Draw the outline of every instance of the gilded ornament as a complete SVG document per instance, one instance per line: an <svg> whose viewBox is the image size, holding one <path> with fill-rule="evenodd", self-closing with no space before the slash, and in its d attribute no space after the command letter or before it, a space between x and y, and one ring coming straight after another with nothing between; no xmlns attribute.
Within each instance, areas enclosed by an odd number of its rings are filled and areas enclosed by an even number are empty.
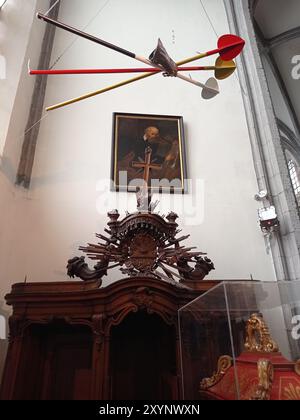
<svg viewBox="0 0 300 420"><path fill-rule="evenodd" d="M275 352L279 352L279 348L276 342L272 338L270 334L269 330L264 320L262 315L256 313L251 315L251 316L247 322L246 329L246 336L245 349L251 352L271 353Z"/></svg>
<svg viewBox="0 0 300 420"><path fill-rule="evenodd" d="M233 361L232 357L225 355L226 356L221 356L218 361L218 369L216 373L214 373L212 377L203 379L200 384L200 390L206 390L212 387L218 383L221 380L232 365Z"/></svg>
<svg viewBox="0 0 300 420"><path fill-rule="evenodd" d="M249 400L270 400L271 393L274 376L274 369L272 363L268 360L260 359L257 364L258 370L258 374L259 382L253 396Z"/></svg>

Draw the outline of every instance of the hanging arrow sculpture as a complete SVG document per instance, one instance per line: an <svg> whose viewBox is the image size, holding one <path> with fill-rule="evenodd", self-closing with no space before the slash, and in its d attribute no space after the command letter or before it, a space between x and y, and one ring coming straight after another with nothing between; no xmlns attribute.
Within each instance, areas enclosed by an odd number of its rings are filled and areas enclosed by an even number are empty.
<svg viewBox="0 0 300 420"><path fill-rule="evenodd" d="M118 83L99 90L81 96L46 108L46 111L51 111L69 105L73 104L78 102L101 94L115 89L149 77L156 73L146 73L139 76ZM215 96L219 93L217 81L213 78L209 78L205 85L200 82L188 79L189 82L194 84L197 86L202 88L202 97L205 99L209 99Z"/></svg>
<svg viewBox="0 0 300 420"><path fill-rule="evenodd" d="M162 70L155 68L125 68L103 69L78 69L44 70L31 70L29 67L28 71L30 75L71 75L94 74L108 74L131 73L158 73ZM215 66L200 66L182 67L178 67L177 71L208 71L215 70L215 76L218 80L222 80L230 76L236 69L236 65L234 61L224 61L220 58L218 58Z"/></svg>
<svg viewBox="0 0 300 420"><path fill-rule="evenodd" d="M88 74L137 72L146 71L142 75L126 80L113 85L47 108L47 112L103 93L162 72L166 75L170 76L174 76L202 88L202 98L209 99L217 95L219 91L217 80L211 78L204 84L182 74L178 71L186 71L179 67L205 57L216 54L220 55L216 62L215 66L204 66L196 69L199 70L214 70L216 78L220 80L230 76L235 70L236 66L232 60L241 52L245 44L244 40L234 35L224 35L218 39L218 48L175 63L168 55L163 46L160 40L157 49L151 54L150 59L145 58L94 36L86 33L70 26L39 13L37 17L45 21L69 32L123 54L151 66L156 66L148 69L109 69L65 70L40 70L30 71L30 74ZM194 67L191 71L196 70Z"/></svg>
<svg viewBox="0 0 300 420"><path fill-rule="evenodd" d="M126 50L108 42L84 32L65 24L38 13L37 15L39 19L41 19L60 28L84 38L103 46L135 59L136 60L148 65L153 65L154 63L148 59L138 55L130 51ZM207 86L200 83L180 74L177 74L177 77L188 82L207 89L212 91L212 93L218 94L219 92L218 87L217 89L210 84ZM162 71L165 71L165 68L157 64L156 68Z"/></svg>

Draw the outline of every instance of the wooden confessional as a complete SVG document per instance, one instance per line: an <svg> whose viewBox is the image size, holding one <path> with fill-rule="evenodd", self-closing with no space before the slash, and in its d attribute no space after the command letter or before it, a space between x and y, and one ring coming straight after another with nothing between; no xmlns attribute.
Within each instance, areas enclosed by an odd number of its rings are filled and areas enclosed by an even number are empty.
<svg viewBox="0 0 300 420"><path fill-rule="evenodd" d="M12 291L6 298L8 303L13 306L13 314L10 320L10 342L2 384L1 399L20 400L74 400L78 399L111 400L121 399L126 400L176 400L181 398L181 381L179 339L177 316L178 309L211 287L215 283L203 281L197 291L156 279L144 277L137 277L120 281L99 290L97 281L61 283L17 284L13 286Z"/></svg>

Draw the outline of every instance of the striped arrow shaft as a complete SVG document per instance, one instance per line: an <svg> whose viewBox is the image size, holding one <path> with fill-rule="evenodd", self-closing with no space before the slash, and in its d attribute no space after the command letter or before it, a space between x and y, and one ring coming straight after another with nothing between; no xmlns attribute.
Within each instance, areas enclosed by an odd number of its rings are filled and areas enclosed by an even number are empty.
<svg viewBox="0 0 300 420"><path fill-rule="evenodd" d="M110 74L133 73L159 73L161 70L157 68L117 68L115 69L78 69L44 70L30 70L29 73L31 75L70 75L93 74ZM177 71L198 71L215 70L219 67L215 66L191 66L189 67L179 67ZM231 69L233 66L225 66L221 69Z"/></svg>
<svg viewBox="0 0 300 420"><path fill-rule="evenodd" d="M128 56L153 67L153 63L149 59L139 56L132 52L110 43L92 35L86 33L82 31L70 26L63 23L50 18L42 14L38 13L37 15L39 19L41 19L60 28L96 43L118 52L124 55ZM179 66L183 65L195 60L212 55L219 53L226 53L232 49L234 49L239 46L243 47L244 41L240 38L230 35L229 34L230 41L228 44L226 41L226 35L220 38L218 42L219 48L200 54L194 57L193 60L189 61L191 59L184 60L176 64ZM194 80L179 73L177 77L189 83L191 83L197 86L204 87L204 85L199 82ZM161 66L154 66L163 71L165 70ZM208 88L209 91L214 89ZM222 46L220 49L220 44Z"/></svg>
<svg viewBox="0 0 300 420"><path fill-rule="evenodd" d="M149 77L154 75L161 71L160 69L158 72L154 73L144 73L141 75L118 83L96 91L84 95L52 106L46 108L46 111L50 111L61 108L62 107L73 104L86 99L96 96L101 94L115 89L132 83ZM183 60L187 63L194 61L196 61L198 56L195 56L185 60ZM199 82L197 82L193 81L194 84L197 84L197 86L204 87L204 85ZM175 65L180 66L182 62L179 62Z"/></svg>
<svg viewBox="0 0 300 420"><path fill-rule="evenodd" d="M55 26L65 30L71 33L79 36L88 40L96 43L118 52L124 55L126 55L132 58L135 58L135 54L131 52L112 44L92 35L86 33L82 31L70 26L66 24L50 18L47 16L40 13L38 13L37 16L40 19Z"/></svg>
<svg viewBox="0 0 300 420"><path fill-rule="evenodd" d="M94 36L86 33L82 31L58 21L50 18L38 12L37 17L43 20L46 22L56 26L69 32L77 35L88 40L96 43L118 52L122 54L130 57L136 59L136 60L148 65L153 66L153 63L149 60L130 51L126 50L108 42ZM198 86L205 86L198 82L193 80L180 74L177 74L177 77L190 83L194 84ZM154 66L158 69L164 72L164 69L160 66Z"/></svg>
<svg viewBox="0 0 300 420"><path fill-rule="evenodd" d="M196 60L219 53L222 57L222 53L229 61L241 51L244 45L244 41L241 39L232 35L225 35L218 40L218 48L204 53L198 54L190 58L185 59L176 63L178 66L182 66ZM65 24L52 19L42 14L37 14L38 18L43 20L60 28L91 41L111 49L149 65L154 65L148 59L138 56L134 53L102 40L96 37L74 28ZM105 88L59 104L47 108L48 111L62 107L100 94L151 76L165 70L161 67L157 65L157 72L146 73L146 72L141 75ZM207 87L201 83L193 80L179 73L177 77L188 82L215 92L218 93L218 91L211 87ZM229 56L232 49L231 57ZM230 42L226 41L230 38Z"/></svg>
<svg viewBox="0 0 300 420"><path fill-rule="evenodd" d="M40 19L55 26L86 39L93 42L118 52L122 54L136 59L140 61L145 62L143 58L138 56L134 53L108 42L70 26L56 20L52 19L45 15L38 13L37 16ZM224 45L224 40L221 47L196 55L190 62L189 60L191 59L183 60L177 65L183 65L195 60L228 51L240 46L241 50L245 43L242 39L232 35L229 35L232 39L235 38L237 39ZM228 37L228 35L222 36L220 39ZM235 57L229 58L231 59Z"/></svg>
<svg viewBox="0 0 300 420"><path fill-rule="evenodd" d="M65 106L70 105L89 98L96 96L101 94L115 89L132 83L149 77L161 71L159 70L158 72L154 73L143 73L143 74L127 80L118 83L96 91L72 99L46 108L46 111L50 111L61 108ZM185 60L182 60L187 63L191 62L196 61L198 56L194 56L190 58ZM204 85L199 82L195 82L198 86L203 87ZM182 61L175 64L178 66L181 66Z"/></svg>

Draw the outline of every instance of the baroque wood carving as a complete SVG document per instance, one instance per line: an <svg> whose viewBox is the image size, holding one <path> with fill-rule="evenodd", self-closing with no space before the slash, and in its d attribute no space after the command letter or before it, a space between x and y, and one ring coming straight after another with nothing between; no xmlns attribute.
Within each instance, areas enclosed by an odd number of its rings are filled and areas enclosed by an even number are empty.
<svg viewBox="0 0 300 420"><path fill-rule="evenodd" d="M121 221L118 209L108 213L109 220L108 226L105 230L106 235L96 234L100 242L82 247L79 249L87 254L90 259L98 261L93 270L89 269L84 257L76 257L69 260L67 268L69 277L78 277L85 281L96 279L100 280L112 268L119 267L122 273L132 277L142 275L175 282L175 277L182 282L189 282L202 280L214 267L213 262L207 258L205 252L195 251L195 247L187 247L182 243L191 236L178 236L181 232L176 221L179 217L173 211L165 217L154 212L157 203L151 204L152 195L149 186L149 174L152 167L151 157L152 153L151 147L147 147L145 151L144 175L143 186L139 188L137 196L137 212L128 215Z"/></svg>
<svg viewBox="0 0 300 420"><path fill-rule="evenodd" d="M167 376L164 370L158 373L159 379L158 395L176 400L181 396L180 379L180 351L178 319L178 309L216 285L215 281L201 281L215 266L203 253L183 244L189 236L182 236L176 222L178 216L172 212L166 217L154 212L155 204L151 204L151 194L146 183L137 195L138 207L136 213L128 214L122 220L117 210L108 213L109 221L104 234L96 234L99 242L79 248L96 264L90 269L83 255L69 260L67 268L69 277L79 277L83 282L74 281L49 283L19 283L12 286L11 293L6 296L6 303L13 306L13 314L10 320L10 346L4 374L3 386L0 391L0 399L15 399L21 398L46 399L58 395L75 398L79 395L92 400L107 400L114 397L113 385L124 380L112 363L118 348L118 340L122 340L122 322L126 326L125 318L133 313L135 326L149 317L147 321L155 333L158 324L163 336L168 331L171 347L162 352L161 364L165 367L164 353L170 352L173 358ZM103 278L113 267L117 267L128 277L101 288ZM64 375L74 382L67 388L61 381L61 388L57 388L55 365L59 375L63 370L77 372L73 376L68 373ZM36 375L44 386L37 388L34 375L27 381L26 375L17 373L26 371L35 364ZM64 349L74 345L78 359L65 357ZM148 150L148 159L146 163L151 165L151 151ZM58 349L55 361L53 357L53 349ZM66 388L75 390L67 395ZM135 395L136 389L132 386L131 393ZM143 179L148 180L149 170ZM146 359L148 346L144 351ZM31 358L30 365L26 355ZM59 366L57 360L63 361Z"/></svg>
<svg viewBox="0 0 300 420"><path fill-rule="evenodd" d="M184 247L183 242L190 236L177 236L180 232L176 221L178 217L175 213L171 213L165 218L157 214L150 212L145 213L139 212L127 215L123 220L119 221L120 214L116 210L108 214L109 220L108 227L105 231L108 235L95 234L102 241L97 244L90 244L80 248L90 259L98 261L93 270L88 267L84 257L75 257L68 261L68 276L73 277L78 277L86 281L94 279L101 279L111 269L119 266L122 273L132 277L141 275L153 277L163 280L173 280L178 279L183 282L186 280L193 281L203 280L210 271L214 269L214 265L211 260L207 258L203 252L194 251L195 247Z"/></svg>

